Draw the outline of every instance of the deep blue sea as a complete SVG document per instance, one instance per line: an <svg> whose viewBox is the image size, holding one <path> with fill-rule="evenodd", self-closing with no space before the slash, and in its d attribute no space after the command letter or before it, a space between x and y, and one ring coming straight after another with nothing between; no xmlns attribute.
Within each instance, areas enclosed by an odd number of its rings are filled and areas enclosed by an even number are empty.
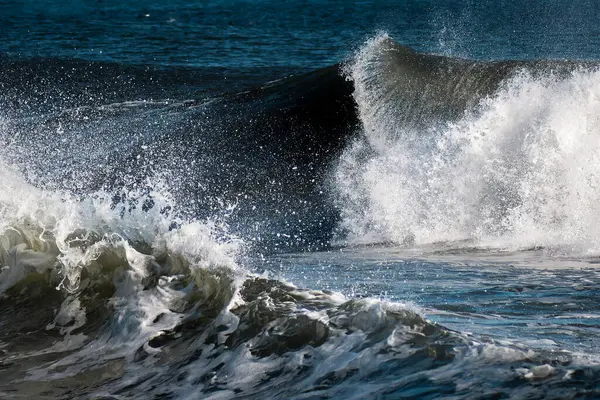
<svg viewBox="0 0 600 400"><path fill-rule="evenodd" d="M600 18L600 3L592 1L235 1L0 1L0 399L600 399Z"/></svg>

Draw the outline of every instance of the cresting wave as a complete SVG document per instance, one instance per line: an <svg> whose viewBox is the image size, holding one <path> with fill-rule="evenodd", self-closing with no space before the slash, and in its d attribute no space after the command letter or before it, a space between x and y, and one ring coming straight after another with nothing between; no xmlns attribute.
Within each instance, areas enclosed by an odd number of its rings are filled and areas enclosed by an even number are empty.
<svg viewBox="0 0 600 400"><path fill-rule="evenodd" d="M520 62L478 62L416 53L395 43L384 34L369 42L345 68L355 87L354 94L364 134L347 149L339 162L336 178L343 218L343 227L353 241L386 241L416 245L436 242L470 240L470 245L517 249L543 247L549 251L574 255L597 254L600 250L598 223L600 189L598 175L600 89L597 63L557 61Z"/></svg>
<svg viewBox="0 0 600 400"><path fill-rule="evenodd" d="M93 80L96 64L74 66L83 71L51 81L64 65L24 72L17 78L5 67L0 80L9 109L0 127L6 145L0 152L0 395L40 398L206 398L435 397L443 394L464 397L540 396L597 395L590 383L600 379L597 364L582 356L559 350L537 350L513 341L502 342L450 330L427 320L417 306L376 299L351 299L333 291L304 289L246 271L243 257L251 244L326 249L339 216L349 241L372 240L411 244L470 239L480 246L542 246L570 251L595 252L596 158L597 73L592 65L580 63L483 63L419 54L398 45L384 35L369 42L345 68L351 83L333 67L271 83L246 92L192 100L157 99L161 89L150 89L151 99L138 100L145 81L160 76L170 85L196 77L172 77L101 64L107 75L123 70L125 95L98 88L94 96L77 93L82 81ZM35 107L36 99L54 97L57 103ZM45 74L51 83L27 79ZM525 384L543 380L543 387ZM172 93L190 95L177 87Z"/></svg>
<svg viewBox="0 0 600 400"><path fill-rule="evenodd" d="M237 282L243 275L233 260L238 244L234 236L227 239L222 227L210 222L186 222L171 216L174 206L173 199L159 182L155 182L151 193L128 192L129 197L116 203L109 193L99 192L82 199L65 192L34 188L9 166L2 163L0 201L0 259L3 265L0 277L2 320L0 341L5 349L0 359L3 377L0 392L6 397L13 392L38 398L55 398L68 395L58 387L70 378L86 380L91 371L101 371L92 379L106 380L102 371L107 368L113 373L114 364L134 354L137 349L162 330L172 328L197 304L215 311L215 317L234 300ZM48 386L35 388L27 382L48 382ZM90 380L86 393L95 390ZM150 198L153 206L143 207Z"/></svg>

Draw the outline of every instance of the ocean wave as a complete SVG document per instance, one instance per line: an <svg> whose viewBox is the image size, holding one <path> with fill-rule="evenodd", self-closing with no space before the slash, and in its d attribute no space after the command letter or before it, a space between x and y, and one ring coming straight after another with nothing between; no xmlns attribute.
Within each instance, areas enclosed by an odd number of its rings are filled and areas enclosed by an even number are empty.
<svg viewBox="0 0 600 400"><path fill-rule="evenodd" d="M408 245L469 240L472 245L514 249L541 247L551 252L584 255L598 253L597 232L593 222L597 213L596 164L598 76L597 64L566 61L503 62L482 62L420 54L396 44L384 34L367 43L347 68L356 89L354 94L362 124L362 137L352 143L339 161L336 180L343 217L342 228L350 235L350 241L386 241Z"/></svg>

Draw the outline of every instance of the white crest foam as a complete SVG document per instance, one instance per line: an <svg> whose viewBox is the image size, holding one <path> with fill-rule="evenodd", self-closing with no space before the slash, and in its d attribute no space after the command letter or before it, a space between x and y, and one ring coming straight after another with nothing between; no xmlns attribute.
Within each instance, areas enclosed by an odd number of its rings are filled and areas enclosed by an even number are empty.
<svg viewBox="0 0 600 400"><path fill-rule="evenodd" d="M379 240L418 244L469 239L481 245L518 248L541 246L554 251L582 254L598 253L600 249L600 130L600 71L577 69L566 76L549 73L544 76L533 75L524 70L505 81L495 93L485 98L456 121L421 129L403 128L398 110L390 99L382 98L378 91L377 78L365 75L377 73L377 69L368 66L373 62L372 54L378 51L388 36L381 35L367 43L357 56L349 71L356 87L355 97L363 127L363 136L347 149L340 161L336 173L336 182L341 198L343 226L349 233L349 241L368 241Z"/></svg>

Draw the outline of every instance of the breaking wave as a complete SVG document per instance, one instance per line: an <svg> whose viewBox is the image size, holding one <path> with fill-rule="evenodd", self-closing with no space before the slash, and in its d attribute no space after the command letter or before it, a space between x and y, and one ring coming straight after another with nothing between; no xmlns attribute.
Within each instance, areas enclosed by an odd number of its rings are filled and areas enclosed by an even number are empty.
<svg viewBox="0 0 600 400"><path fill-rule="evenodd" d="M416 53L395 43L384 34L367 43L346 69L356 88L354 94L364 134L349 147L339 161L336 178L343 218L342 226L352 241L379 241L412 244L467 240L483 246L518 249L537 247L572 254L597 254L600 248L597 218L599 212L598 165L600 77L596 64L559 61L515 62L480 62Z"/></svg>

